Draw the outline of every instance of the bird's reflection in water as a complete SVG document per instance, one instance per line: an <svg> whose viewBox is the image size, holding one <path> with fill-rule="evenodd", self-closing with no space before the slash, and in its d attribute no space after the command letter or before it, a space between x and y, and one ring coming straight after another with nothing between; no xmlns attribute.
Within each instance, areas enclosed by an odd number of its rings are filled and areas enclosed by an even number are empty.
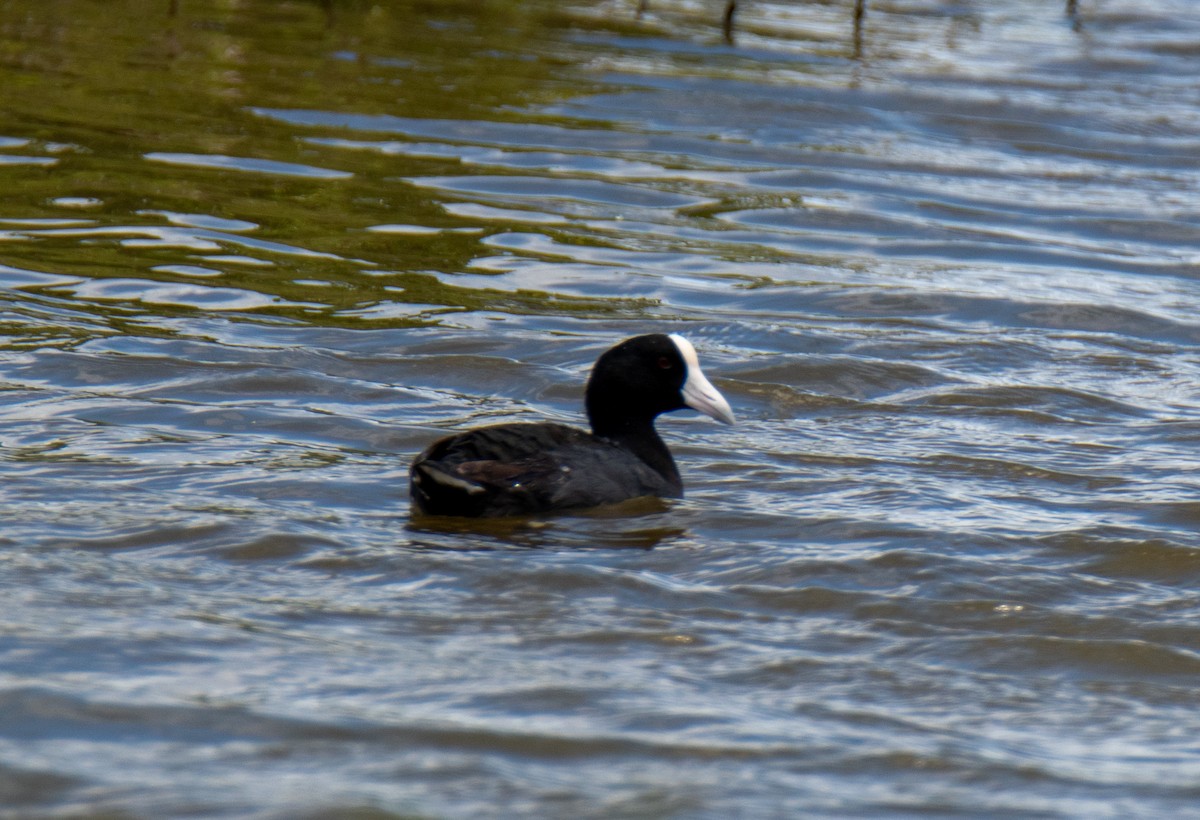
<svg viewBox="0 0 1200 820"><path fill-rule="evenodd" d="M529 516L481 519L446 516L429 516L414 512L405 529L412 537L408 546L422 549L491 550L511 548L596 549L652 549L670 544L686 543L690 540L689 530L672 520L671 512L678 502L652 497L641 497L614 504L556 515L552 518Z"/></svg>

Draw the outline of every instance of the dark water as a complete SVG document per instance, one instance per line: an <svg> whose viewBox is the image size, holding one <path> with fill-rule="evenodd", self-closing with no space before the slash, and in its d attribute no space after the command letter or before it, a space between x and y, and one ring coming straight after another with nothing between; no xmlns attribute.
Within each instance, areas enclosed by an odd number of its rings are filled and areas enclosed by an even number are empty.
<svg viewBox="0 0 1200 820"><path fill-rule="evenodd" d="M653 0L641 21L630 2L202 2L0 2L0 456L0 815L7 817L799 817L891 816L1200 817L1200 457L1200 83L1200 8L1186 0L1081 0L1073 17L1056 1L872 3L856 36L850 2L743 2L734 43L721 40L718 1ZM529 522L426 526L409 521L404 475L410 456L442 432L488 421L579 418L580 385L597 353L626 334L685 332L742 420L732 429L681 414L662 423L690 490L686 501Z"/></svg>

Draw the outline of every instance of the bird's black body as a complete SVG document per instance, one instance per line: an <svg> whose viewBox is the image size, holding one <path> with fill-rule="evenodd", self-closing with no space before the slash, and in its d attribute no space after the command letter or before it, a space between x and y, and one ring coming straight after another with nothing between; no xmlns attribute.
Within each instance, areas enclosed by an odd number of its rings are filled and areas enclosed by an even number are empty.
<svg viewBox="0 0 1200 820"><path fill-rule="evenodd" d="M527 514L549 510L591 507L647 495L679 497L683 489L677 473L664 477L628 451L610 441L566 425L544 423L494 425L438 441L419 456L413 467L413 501L425 513L479 517Z"/></svg>
<svg viewBox="0 0 1200 820"><path fill-rule="evenodd" d="M677 336L651 335L630 339L604 353L594 367L586 390L586 406L593 433L556 423L524 423L487 426L436 441L414 460L410 473L413 504L424 514L481 517L506 516L599 506L643 496L680 497L684 489L671 454L653 427L658 414L691 406L724 421L733 422L729 406L701 374L691 345Z"/></svg>

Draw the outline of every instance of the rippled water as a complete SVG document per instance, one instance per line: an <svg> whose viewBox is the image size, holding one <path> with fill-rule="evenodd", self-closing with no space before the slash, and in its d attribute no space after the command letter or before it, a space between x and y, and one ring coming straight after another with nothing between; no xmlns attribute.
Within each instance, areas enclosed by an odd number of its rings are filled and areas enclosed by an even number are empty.
<svg viewBox="0 0 1200 820"><path fill-rule="evenodd" d="M1200 494L1200 320L1200 89L1195 80L1200 10L1185 0L1080 0L1073 15L1057 2L871 4L857 33L850 2L743 2L732 45L722 40L718 0L629 2L164 3L0 3L0 283L1 287L0 814L7 816L443 817L1200 816ZM580 387L596 354L624 335L683 331L742 420L732 429L681 414L660 423L685 476L687 500L535 521L419 524L408 518L405 476L410 457L440 433L484 422L545 418L580 423Z"/></svg>

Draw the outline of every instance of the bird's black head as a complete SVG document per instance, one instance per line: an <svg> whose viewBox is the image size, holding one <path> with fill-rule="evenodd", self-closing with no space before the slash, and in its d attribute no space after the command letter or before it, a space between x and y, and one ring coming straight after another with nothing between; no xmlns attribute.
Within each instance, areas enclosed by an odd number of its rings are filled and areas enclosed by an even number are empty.
<svg viewBox="0 0 1200 820"><path fill-rule="evenodd" d="M614 436L649 426L659 414L690 407L720 421L732 424L735 419L727 402L702 373L694 347L679 335L649 334L628 339L603 353L593 368L586 390L586 408L593 430L597 435Z"/></svg>

